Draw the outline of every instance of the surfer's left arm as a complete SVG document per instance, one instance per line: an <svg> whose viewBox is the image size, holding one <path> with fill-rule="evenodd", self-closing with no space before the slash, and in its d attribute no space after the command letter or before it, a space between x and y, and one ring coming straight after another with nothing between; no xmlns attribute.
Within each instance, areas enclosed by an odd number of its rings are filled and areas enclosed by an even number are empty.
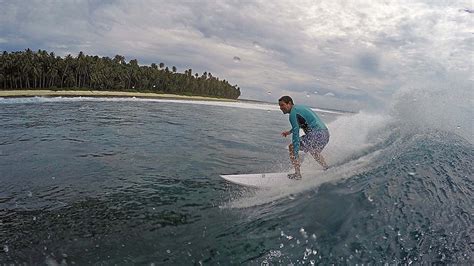
<svg viewBox="0 0 474 266"><path fill-rule="evenodd" d="M285 131L280 134L284 137L286 137L292 133L291 130L289 131Z"/></svg>
<svg viewBox="0 0 474 266"><path fill-rule="evenodd" d="M300 127L297 121L297 119L296 112L294 113L290 113L290 123L292 127L291 132L292 136L292 140L294 155L297 160L299 158L298 153L300 144L300 140L299 133Z"/></svg>

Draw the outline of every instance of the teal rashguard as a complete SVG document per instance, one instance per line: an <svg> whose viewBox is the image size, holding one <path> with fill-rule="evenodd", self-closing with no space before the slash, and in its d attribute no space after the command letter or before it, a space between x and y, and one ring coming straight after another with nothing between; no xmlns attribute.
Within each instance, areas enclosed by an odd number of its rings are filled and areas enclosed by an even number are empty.
<svg viewBox="0 0 474 266"><path fill-rule="evenodd" d="M303 145L305 140L313 143L317 147L319 152L322 150L329 140L329 134L326 126L322 120L318 116L315 112L308 107L303 105L293 105L289 115L289 120L292 127L291 131L292 135L292 141L294 152L295 157L298 158L298 154L300 147L300 142L302 141L299 135L299 129L301 128L305 132L305 136L303 136ZM320 134L321 131L325 134ZM324 138L324 141L319 139Z"/></svg>

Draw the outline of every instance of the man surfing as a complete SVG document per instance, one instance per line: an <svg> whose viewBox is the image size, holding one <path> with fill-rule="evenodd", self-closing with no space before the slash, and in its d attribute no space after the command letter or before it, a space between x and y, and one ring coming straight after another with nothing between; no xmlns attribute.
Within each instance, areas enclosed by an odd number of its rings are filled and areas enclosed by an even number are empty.
<svg viewBox="0 0 474 266"><path fill-rule="evenodd" d="M284 114L289 114L289 119L291 126L291 130L282 132L281 136L286 137L292 133L292 144L289 145L289 149L290 159L295 169L295 173L287 175L289 179L301 179L299 151L300 149L305 152L309 152L318 163L322 166L325 171L329 168L324 158L321 153L322 151L329 141L329 132L323 121L319 118L317 114L308 107L303 105L295 105L291 97L289 96L284 96L279 99L279 107ZM304 130L305 135L300 138L299 133L300 128Z"/></svg>

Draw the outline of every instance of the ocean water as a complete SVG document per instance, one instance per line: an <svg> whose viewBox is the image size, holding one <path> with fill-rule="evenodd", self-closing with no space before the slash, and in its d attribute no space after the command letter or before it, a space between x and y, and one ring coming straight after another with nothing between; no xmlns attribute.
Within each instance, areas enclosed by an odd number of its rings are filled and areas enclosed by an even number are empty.
<svg viewBox="0 0 474 266"><path fill-rule="evenodd" d="M218 176L222 174L270 172L288 170L287 146L290 140L280 136L280 132L289 128L288 117L282 114L276 105L105 98L4 98L0 103L0 263L103 265L221 265L242 264L246 265L383 264L453 263L472 264L474 253L473 201L474 197L472 119L443 123L444 127L434 126L430 119L411 119L405 108L395 105L392 112L347 114L317 110L331 131L331 139L324 153L331 168L323 174L313 175L319 167L309 156L303 163L304 178L293 186L264 190L251 189L227 183ZM472 110L466 116L472 118Z"/></svg>

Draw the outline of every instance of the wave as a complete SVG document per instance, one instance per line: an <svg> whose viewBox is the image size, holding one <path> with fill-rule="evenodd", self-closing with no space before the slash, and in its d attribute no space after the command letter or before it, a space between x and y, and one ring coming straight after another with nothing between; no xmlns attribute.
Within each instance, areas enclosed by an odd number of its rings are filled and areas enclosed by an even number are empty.
<svg viewBox="0 0 474 266"><path fill-rule="evenodd" d="M226 203L224 207L240 209L251 217L245 227L251 227L256 221L279 228L281 232L272 236L281 243L254 260L261 263L300 263L305 261L313 264L394 263L472 263L473 210L474 187L473 172L474 150L472 139L472 110L466 107L473 101L458 95L447 96L436 90L422 90L397 94L390 110L374 114L366 112L340 117L328 125L332 138L323 153L333 168L321 174L318 165L310 158L306 159L302 168L304 179L293 186L268 190L239 190L231 202Z"/></svg>
<svg viewBox="0 0 474 266"><path fill-rule="evenodd" d="M319 165L309 156L303 163L302 170L308 178L290 188L277 188L273 191L260 192L258 195L248 194L232 203L231 206L238 207L247 207L264 204L297 193L316 188L326 182L338 182L381 166L396 158L397 154L418 144L408 141L413 138L431 138L433 134L446 134L446 140L460 138L457 140L472 148L474 127L474 112L472 108L472 98L465 98L469 94L470 86L459 86L447 93L445 89L435 87L414 89L410 88L403 88L395 94L387 110L380 110L376 113L365 111L350 115L340 116L328 125L331 136L329 144L323 152L327 162L333 167L321 174Z"/></svg>
<svg viewBox="0 0 474 266"><path fill-rule="evenodd" d="M339 182L320 185L318 190L313 187L306 187L302 192L273 200L259 208L252 208L252 221L269 224L280 224L281 234L277 239L281 244L260 257L258 261L286 263L310 260L318 264L341 264L366 263L377 264L392 263L396 264L427 263L472 263L472 245L474 185L472 167L474 156L472 145L462 138L445 132L432 131L427 133L404 136L402 141L392 141L393 147L373 157L368 169L366 164L349 178ZM354 165L341 167L342 169L354 167Z"/></svg>

